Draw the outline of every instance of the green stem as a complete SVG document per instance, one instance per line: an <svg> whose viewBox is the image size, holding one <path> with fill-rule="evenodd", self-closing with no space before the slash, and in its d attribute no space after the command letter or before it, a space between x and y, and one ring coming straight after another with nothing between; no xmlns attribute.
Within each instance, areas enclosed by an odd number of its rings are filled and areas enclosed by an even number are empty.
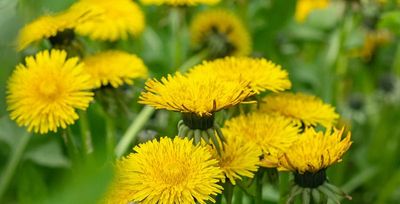
<svg viewBox="0 0 400 204"><path fill-rule="evenodd" d="M263 182L262 183L264 171L262 169L257 173L256 177L257 175L256 181L255 179L256 185L255 200L255 204L262 204L263 202L262 196L262 192Z"/></svg>
<svg viewBox="0 0 400 204"><path fill-rule="evenodd" d="M66 146L68 152L71 157L71 159L77 161L75 160L79 158L78 157L79 151L74 138L73 137L70 129L68 128L64 130L63 130L61 134L63 139L64 143Z"/></svg>
<svg viewBox="0 0 400 204"><path fill-rule="evenodd" d="M182 72L182 73L187 71L190 68L198 64L203 60L207 58L208 54L207 50L205 48L203 51L199 52L188 59L179 67L178 71Z"/></svg>
<svg viewBox="0 0 400 204"><path fill-rule="evenodd" d="M79 114L80 118L79 120L80 124L80 128L82 143L82 147L85 154L89 154L93 152L92 139L87 113L86 111L80 111Z"/></svg>
<svg viewBox="0 0 400 204"><path fill-rule="evenodd" d="M235 197L234 204L242 204L243 202L243 192L240 188L235 194Z"/></svg>
<svg viewBox="0 0 400 204"><path fill-rule="evenodd" d="M172 7L170 11L169 20L170 20L171 32L170 36L171 38L171 49L172 59L171 68L176 69L182 62L184 58L184 40L181 38L184 38L185 29L185 19L184 8L174 7Z"/></svg>
<svg viewBox="0 0 400 204"><path fill-rule="evenodd" d="M226 182L224 186L224 194L226 201L227 204L232 204L233 194L234 190L234 186L230 181L226 181Z"/></svg>
<svg viewBox="0 0 400 204"><path fill-rule="evenodd" d="M17 167L20 162L26 147L29 142L31 135L27 133L26 133L24 134L23 134L19 141L18 145L14 150L12 153L11 157L6 165L0 180L0 202L10 182L14 175L15 171Z"/></svg>
<svg viewBox="0 0 400 204"><path fill-rule="evenodd" d="M149 106L145 106L138 115L137 117L131 124L125 133L122 137L115 149L115 153L118 159L120 157L126 152L130 145L135 139L138 132L142 129L145 124L150 118L155 109Z"/></svg>
<svg viewBox="0 0 400 204"><path fill-rule="evenodd" d="M279 204L285 204L286 202L289 186L289 173L285 172L281 172L280 174L279 172L279 196L280 194Z"/></svg>
<svg viewBox="0 0 400 204"><path fill-rule="evenodd" d="M398 75L396 76L400 76L400 43L398 43L396 47L396 50L395 55L393 59L392 69L393 69L392 71L396 74Z"/></svg>
<svg viewBox="0 0 400 204"><path fill-rule="evenodd" d="M115 146L116 132L115 125L113 120L106 112L105 114L106 132L106 147L107 155L111 156L113 155L113 151Z"/></svg>

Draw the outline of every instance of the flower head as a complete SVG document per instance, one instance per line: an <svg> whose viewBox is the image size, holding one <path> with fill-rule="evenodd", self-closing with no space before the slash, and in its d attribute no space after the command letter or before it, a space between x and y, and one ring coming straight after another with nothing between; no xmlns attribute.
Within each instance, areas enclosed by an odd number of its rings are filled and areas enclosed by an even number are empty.
<svg viewBox="0 0 400 204"><path fill-rule="evenodd" d="M197 15L193 21L192 21L190 29L191 39L193 46L199 48L206 48L213 57L236 56L243 56L248 55L251 51L251 38L248 31L238 17L230 11L220 9L218 10L211 10L203 12Z"/></svg>
<svg viewBox="0 0 400 204"><path fill-rule="evenodd" d="M59 33L63 31L68 29L72 29L78 24L84 22L92 17L93 13L92 13L87 9L83 8L79 10L68 10L64 12L52 15L45 15L38 18L30 23L26 25L21 29L17 38L17 50L19 51L24 49L30 45L30 44L45 38L55 37Z"/></svg>
<svg viewBox="0 0 400 204"><path fill-rule="evenodd" d="M282 91L291 87L291 83L288 78L288 74L287 71L281 69L281 66L275 64L265 59L259 58L261 59L246 57L227 57L225 58L203 63L203 64L196 66L190 70L190 74L206 73L211 75L215 75L220 78L229 81L239 81L246 80L250 82L250 86L253 91L257 93L267 90L270 90L275 92Z"/></svg>
<svg viewBox="0 0 400 204"><path fill-rule="evenodd" d="M146 5L161 5L166 4L164 5L179 6L191 6L201 4L205 4L212 5L217 3L221 0L141 0L142 3Z"/></svg>
<svg viewBox="0 0 400 204"><path fill-rule="evenodd" d="M72 5L71 10L80 10L84 8L90 9L92 13L96 13L96 17L81 23L76 26L75 31L81 35L88 36L94 40L106 40L113 41L127 38L128 34L136 36L144 30L145 24L145 17L139 6L134 2L130 0L82 0Z"/></svg>
<svg viewBox="0 0 400 204"><path fill-rule="evenodd" d="M290 120L280 116L276 116L260 113L254 113L247 115L241 115L226 121L225 126L222 130L226 137L230 137L241 138L242 140L255 145L262 151L263 156L261 165L268 167L276 167L278 163L278 159L298 138L299 128L293 125Z"/></svg>
<svg viewBox="0 0 400 204"><path fill-rule="evenodd" d="M99 88L97 87L105 86L109 84L115 88L125 83L129 84L133 84L133 79L138 78L145 78L147 75L147 69L143 62L140 58L135 55L124 52L122 51L112 50L99 53L88 57L84 59L85 67L85 71L90 74L95 88Z"/></svg>
<svg viewBox="0 0 400 204"><path fill-rule="evenodd" d="M296 21L300 22L304 22L312 11L319 9L323 9L327 7L329 4L330 0L298 0L297 3L296 7L295 16Z"/></svg>
<svg viewBox="0 0 400 204"><path fill-rule="evenodd" d="M371 59L371 58L378 47L387 44L391 41L393 37L390 31L382 29L383 30L379 30L371 31L367 32L364 41L363 45L359 48L352 50L351 55L357 57L361 57L365 59Z"/></svg>
<svg viewBox="0 0 400 204"><path fill-rule="evenodd" d="M341 130L333 129L333 131L326 131L325 133L321 131L317 132L312 128L308 128L300 137L298 141L291 146L279 159L279 170L286 170L302 174L307 173L315 173L328 167L335 163L340 162L343 155L349 148L353 142L350 141L351 137L350 132L342 139L343 129Z"/></svg>
<svg viewBox="0 0 400 204"><path fill-rule="evenodd" d="M212 150L213 158L217 159L219 166L222 170L225 176L223 180L225 183L225 177L235 186L237 180L241 180L243 176L244 177L252 178L257 170L260 163L259 157L262 156L261 149L257 147L254 143L248 143L244 138L236 137L228 134L224 134L226 140L223 144L223 148L220 155L214 147Z"/></svg>
<svg viewBox="0 0 400 204"><path fill-rule="evenodd" d="M217 184L222 177L222 172L217 166L217 161L211 158L211 155L205 147L199 145L194 146L190 140L177 137L173 139L164 137L159 141L153 140L134 148L135 153L132 153L125 158L118 162L115 186L107 197L109 203L117 203L124 204L132 202L147 203L163 203L167 204L180 203L205 203L209 200L215 202L211 196L221 192L222 187Z"/></svg>
<svg viewBox="0 0 400 204"><path fill-rule="evenodd" d="M325 103L320 99L314 96L301 93L277 93L279 94L270 95L264 98L260 106L260 112L268 112L277 113L289 118L294 122L298 124L302 123L306 126L314 126L319 124L325 127L329 127L333 125L339 117L334 108L330 105Z"/></svg>
<svg viewBox="0 0 400 204"><path fill-rule="evenodd" d="M146 91L141 93L139 103L150 105L158 109L164 109L186 113L193 113L199 116L209 116L218 111L241 103L253 93L248 87L248 82L243 81L242 83L225 81L213 76L207 76L207 73L202 74L183 75L178 72L174 76L168 75L167 79L163 77L160 81L154 79L148 80L146 83Z"/></svg>
<svg viewBox="0 0 400 204"><path fill-rule="evenodd" d="M47 51L40 52L34 57L27 57L25 60L27 65L19 64L9 79L7 94L7 102L10 113L10 117L22 126L27 126L29 131L44 133L51 131L57 131L58 127L66 128L67 125L73 124L78 117L74 109L86 109L92 99L93 93L87 90L91 89L90 78L83 70L83 64L78 63L78 58L73 58L67 59L67 52L58 50L51 50L51 52Z"/></svg>

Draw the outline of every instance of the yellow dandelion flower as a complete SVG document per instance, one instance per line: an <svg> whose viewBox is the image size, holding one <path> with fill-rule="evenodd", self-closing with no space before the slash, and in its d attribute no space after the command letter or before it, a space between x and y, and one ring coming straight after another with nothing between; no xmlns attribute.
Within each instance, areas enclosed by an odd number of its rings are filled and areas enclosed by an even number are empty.
<svg viewBox="0 0 400 204"><path fill-rule="evenodd" d="M334 131L326 131L325 133L321 131L317 132L312 128L308 128L299 138L299 140L290 147L279 159L279 170L286 170L302 174L306 172L311 173L315 173L321 170L323 170L335 163L340 162L343 155L349 148L353 142L350 141L351 137L350 131L342 140L343 130L332 129Z"/></svg>
<svg viewBox="0 0 400 204"><path fill-rule="evenodd" d="M365 59L370 59L373 55L376 50L379 46L387 44L391 41L393 36L392 35L388 30L378 30L374 31L368 31L365 37L364 42L361 48L353 50L352 51L351 55L355 57L361 57Z"/></svg>
<svg viewBox="0 0 400 204"><path fill-rule="evenodd" d="M95 17L77 25L75 29L76 32L81 35L88 36L94 40L105 40L114 41L120 39L126 39L129 34L135 36L139 35L144 30L145 24L145 18L143 13L139 6L134 2L130 0L82 0L72 5L71 10L79 10L83 8L90 9L92 13L96 13Z"/></svg>
<svg viewBox="0 0 400 204"><path fill-rule="evenodd" d="M20 51L24 49L33 43L42 39L56 36L58 33L68 29L72 29L78 24L87 20L91 18L93 14L87 9L83 8L79 10L68 10L64 12L52 15L45 15L38 18L32 22L24 26L19 33L17 40L17 50Z"/></svg>
<svg viewBox="0 0 400 204"><path fill-rule="evenodd" d="M339 116L331 105L325 103L320 99L315 96L303 94L303 93L280 93L278 94L270 95L264 98L262 103L260 105L260 112L268 112L277 113L289 118L293 120L297 125L302 123L306 126L315 126L319 124L325 127L329 127L335 124Z"/></svg>
<svg viewBox="0 0 400 204"><path fill-rule="evenodd" d="M96 88L103 86L109 85L109 84L115 88L120 86L125 83L128 84L133 84L133 79L138 78L143 78L147 77L148 72L146 66L140 58L135 55L121 51L114 50L110 50L93 55L86 58L82 61L85 63L85 71L90 74L92 79L93 85Z"/></svg>
<svg viewBox="0 0 400 204"><path fill-rule="evenodd" d="M263 156L261 165L267 167L276 167L278 163L278 159L298 138L299 128L294 125L290 120L284 117L276 115L276 116L260 113L253 113L248 115L241 115L226 121L225 126L222 130L226 137L234 137L241 138L248 143L252 143L262 150Z"/></svg>
<svg viewBox="0 0 400 204"><path fill-rule="evenodd" d="M249 33L239 18L232 12L220 9L218 10L209 10L198 14L192 22L190 27L191 41L194 47L199 48L206 48L211 56L215 57L234 56L245 56L250 54L251 50L251 38Z"/></svg>
<svg viewBox="0 0 400 204"><path fill-rule="evenodd" d="M223 144L223 148L220 155L215 148L211 149L213 157L218 160L219 167L221 168L225 176L222 181L225 182L225 177L234 185L236 185L236 181L240 180L244 177L252 178L257 170L260 163L259 157L262 155L261 149L253 143L246 142L243 138L238 137L234 137L228 134L224 134L226 140Z"/></svg>
<svg viewBox="0 0 400 204"><path fill-rule="evenodd" d="M146 5L162 5L181 6L191 6L201 4L205 4L212 5L217 3L221 1L219 0L141 0L142 3Z"/></svg>
<svg viewBox="0 0 400 204"><path fill-rule="evenodd" d="M228 81L239 81L246 80L250 82L250 86L253 91L257 93L267 90L275 92L282 91L291 88L291 83L288 78L288 71L282 70L281 66L275 64L267 60L262 58L238 57L227 57L225 58L203 63L203 64L196 66L190 70L190 74L204 74L202 73L212 74L222 79L226 79Z"/></svg>
<svg viewBox="0 0 400 204"><path fill-rule="evenodd" d="M51 131L56 132L58 127L65 128L69 125L74 123L78 116L75 109L86 109L93 97L93 93L87 90L91 89L90 76L84 73L83 68L83 64L78 63L78 58L73 58L67 59L67 52L58 50L51 50L51 52L45 51L37 53L35 57L28 57L25 59L26 65L19 64L14 71L9 80L7 94L7 102L10 113L10 117L22 126L27 126L29 131L44 133Z"/></svg>
<svg viewBox="0 0 400 204"><path fill-rule="evenodd" d="M145 87L146 91L142 93L139 99L139 103L150 105L158 109L164 109L186 113L192 113L201 117L204 116L210 116L219 110L231 107L240 103L253 94L253 93L248 87L248 82L244 81L240 83L221 80L215 77L197 74L188 76L177 72L174 76L168 75L168 77L164 77L159 81L155 79L148 80Z"/></svg>
<svg viewBox="0 0 400 204"><path fill-rule="evenodd" d="M125 158L118 162L116 180L114 186L107 197L108 203L117 204L126 204L132 202L145 203L162 203L166 204L183 203L206 203L206 201L216 202L211 196L221 193L222 188L218 183L223 176L216 160L211 158L211 154L206 147L198 145L194 146L190 140L177 137L173 139L163 137L159 142L155 140L140 145L134 148L135 153L132 153Z"/></svg>
<svg viewBox="0 0 400 204"><path fill-rule="evenodd" d="M328 7L330 0L298 0L297 3L296 7L295 16L296 21L300 22L300 23L305 21L311 12L318 9L323 9L327 7Z"/></svg>

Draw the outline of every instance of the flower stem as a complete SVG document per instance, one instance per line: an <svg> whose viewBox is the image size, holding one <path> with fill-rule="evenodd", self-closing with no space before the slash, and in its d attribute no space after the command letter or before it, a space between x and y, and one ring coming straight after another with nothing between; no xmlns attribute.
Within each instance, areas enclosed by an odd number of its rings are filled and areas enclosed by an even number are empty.
<svg viewBox="0 0 400 204"><path fill-rule="evenodd" d="M224 186L224 194L226 201L227 204L232 204L233 195L234 189L234 185L229 181L227 181Z"/></svg>
<svg viewBox="0 0 400 204"><path fill-rule="evenodd" d="M77 146L75 140L72 135L71 131L67 126L67 129L63 130L61 134L62 137L65 145L67 149L68 153L72 160L76 162L78 158L79 151Z"/></svg>
<svg viewBox="0 0 400 204"><path fill-rule="evenodd" d="M256 181L255 179L256 185L255 200L255 204L262 204L263 202L262 197L262 193L263 181L262 183L264 171L262 169L257 173L256 177L257 175Z"/></svg>
<svg viewBox="0 0 400 204"><path fill-rule="evenodd" d="M184 29L185 22L184 16L185 18L185 12L184 8L174 7L172 7L170 11L169 19L171 28L171 33L170 35L171 39L170 44L171 42L171 51L172 55L171 57L172 61L171 66L174 69L178 67L180 65L184 58L184 42L182 38L184 38L184 35L186 31Z"/></svg>
<svg viewBox="0 0 400 204"><path fill-rule="evenodd" d="M115 141L116 137L115 135L116 131L114 122L112 118L106 113L105 114L106 132L106 146L107 156L108 154L111 158L112 157L114 148L115 146Z"/></svg>
<svg viewBox="0 0 400 204"><path fill-rule="evenodd" d="M17 167L20 162L26 147L31 137L32 136L28 133L24 133L26 134L23 134L19 141L18 145L14 150L12 153L11 157L6 165L0 180L0 201L6 190L14 174Z"/></svg>
<svg viewBox="0 0 400 204"><path fill-rule="evenodd" d="M80 124L80 128L82 143L82 147L85 154L89 154L93 152L92 139L87 113L86 111L81 111L79 112L80 118L79 120Z"/></svg>
<svg viewBox="0 0 400 204"><path fill-rule="evenodd" d="M243 192L240 188L235 194L235 197L234 204L242 204L243 202Z"/></svg>
<svg viewBox="0 0 400 204"><path fill-rule="evenodd" d="M288 192L289 186L289 174L285 172L279 174L279 193L280 195L279 204L285 204L286 202L287 196L286 196Z"/></svg>
<svg viewBox="0 0 400 204"><path fill-rule="evenodd" d="M138 115L137 117L131 124L125 133L122 137L115 149L115 154L118 158L122 156L126 151L129 147L131 143L135 140L137 134L142 128L145 124L150 118L150 117L155 110L155 109L149 106L145 106Z"/></svg>
<svg viewBox="0 0 400 204"><path fill-rule="evenodd" d="M188 59L179 67L178 71L182 72L186 72L188 69L201 62L202 60L206 59L208 55L208 52L205 48L203 51L199 52Z"/></svg>

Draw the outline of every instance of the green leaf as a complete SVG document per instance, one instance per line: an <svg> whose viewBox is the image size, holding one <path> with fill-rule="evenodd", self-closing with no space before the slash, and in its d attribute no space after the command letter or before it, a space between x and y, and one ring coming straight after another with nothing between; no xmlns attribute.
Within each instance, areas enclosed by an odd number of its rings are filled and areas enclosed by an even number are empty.
<svg viewBox="0 0 400 204"><path fill-rule="evenodd" d="M18 203L23 204L30 204L36 201L43 200L47 197L48 191L43 173L44 173L41 169L36 167L30 162L25 162L21 167L18 172L17 183L17 193Z"/></svg>
<svg viewBox="0 0 400 204"><path fill-rule="evenodd" d="M399 30L400 24L400 11L390 11L392 12L388 12L384 13L381 17L381 20L379 21L378 26L380 28L385 28L390 30L398 35L400 35L400 28Z"/></svg>
<svg viewBox="0 0 400 204"><path fill-rule="evenodd" d="M49 141L49 142L39 145L25 153L25 159L28 159L40 165L48 167L69 167L70 165L70 161L65 157L59 144L55 141Z"/></svg>
<svg viewBox="0 0 400 204"><path fill-rule="evenodd" d="M8 116L4 116L0 118L0 141L2 141L6 143L6 144L10 146L10 148L16 147L20 138L19 136L26 133L25 129L22 128L17 126L15 123L16 122L11 121Z"/></svg>
<svg viewBox="0 0 400 204"><path fill-rule="evenodd" d="M105 165L94 164L79 168L76 168L63 184L62 188L55 191L55 193L47 198L46 202L37 202L43 204L53 204L55 203L60 204L83 203L99 203L100 200L104 198L104 194L109 187L112 178L113 166L109 163Z"/></svg>

